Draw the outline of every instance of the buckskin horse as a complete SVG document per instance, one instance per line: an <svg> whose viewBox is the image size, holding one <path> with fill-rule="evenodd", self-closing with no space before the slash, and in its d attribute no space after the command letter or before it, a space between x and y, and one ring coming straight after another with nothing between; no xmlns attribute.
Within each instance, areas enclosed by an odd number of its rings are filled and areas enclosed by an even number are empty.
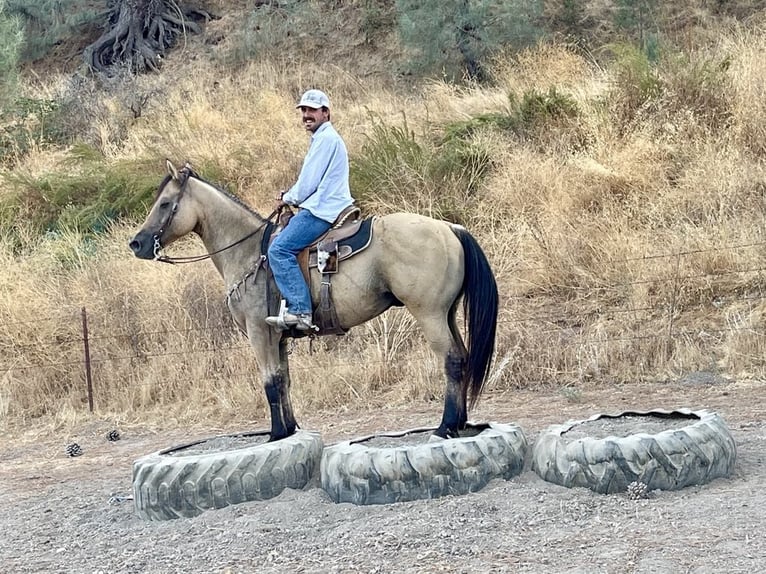
<svg viewBox="0 0 766 574"><path fill-rule="evenodd" d="M411 312L434 352L443 357L446 381L443 417L434 434L443 438L456 438L467 424L467 406L471 408L480 396L489 373L495 341L498 306L497 284L486 256L472 235L464 227L412 213L396 213L371 218L371 236L365 248L341 262L332 276L331 304L337 325L344 331L374 318L392 306L404 306ZM279 226L255 212L243 202L197 175L188 164L178 168L167 160L168 173L160 185L146 220L128 246L138 258L171 262L211 260L228 288L227 304L235 324L248 336L260 370L271 415L270 441L293 435L297 427L289 396L288 340L307 332L277 331L265 322L280 298L265 257L269 239ZM161 250L190 233L198 234L208 254L192 257L169 258ZM327 276L312 266L308 272L313 303L317 308ZM456 315L462 297L467 342L459 334Z"/></svg>

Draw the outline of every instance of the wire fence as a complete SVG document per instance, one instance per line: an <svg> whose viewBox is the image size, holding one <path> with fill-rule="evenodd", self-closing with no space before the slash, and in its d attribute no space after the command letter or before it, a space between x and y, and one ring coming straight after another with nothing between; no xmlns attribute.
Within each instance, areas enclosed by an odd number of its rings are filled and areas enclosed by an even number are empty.
<svg viewBox="0 0 766 574"><path fill-rule="evenodd" d="M644 262L671 259L675 261L674 274L651 277L638 269L635 279L607 284L575 284L559 286L567 291L569 299L564 306L551 295L549 305L529 305L536 297L539 304L546 296L517 293L506 294L498 325L499 337L506 336L515 330L524 329L539 338L573 346L572 353L577 354L583 349L644 342L662 346L679 339L702 346L738 334L766 341L766 330L760 320L766 293L765 266L758 264L744 268L688 269L680 264L684 259L706 253L720 253L748 249L763 249L766 243L758 242L711 249L702 249L632 258L610 262L616 266L635 266ZM0 342L0 383L11 378L63 375L81 380L90 411L94 409L94 391L98 386L98 366L121 364L147 366L172 358L197 359L202 356L221 356L224 363L229 356L251 352L249 346L223 311L208 312L202 322L196 318L192 326L146 329L122 323L109 314L92 312L82 307L52 315L20 321L0 322L2 332L42 333L39 337L19 343L15 336ZM600 330L591 333L584 327L597 321L606 322L621 315L631 317L631 332ZM634 306L623 295L625 291L637 287L662 294L648 304ZM419 329L411 320L388 328L385 336L416 337ZM229 369L208 380L219 382L224 378L253 377L253 371L233 371ZM344 361L333 361L335 367L358 367L358 357ZM695 300L683 300L682 293L693 289L697 294ZM766 359L752 357L751 364L761 367ZM290 365L295 371L312 367ZM694 318L693 326L686 325L688 316ZM167 307L157 308L156 313L167 312ZM727 290L717 288L717 284L726 284ZM760 261L759 255L745 260ZM531 269L519 270L527 274L537 269ZM376 362L387 363L390 356Z"/></svg>

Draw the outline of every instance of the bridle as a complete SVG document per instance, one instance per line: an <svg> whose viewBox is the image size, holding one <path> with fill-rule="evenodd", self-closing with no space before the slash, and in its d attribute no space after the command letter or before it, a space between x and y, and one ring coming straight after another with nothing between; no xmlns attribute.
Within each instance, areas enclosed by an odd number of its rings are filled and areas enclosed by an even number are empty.
<svg viewBox="0 0 766 574"><path fill-rule="evenodd" d="M161 237L170 226L178 210L180 202L186 190L190 177L198 177L188 164L179 170L179 174L178 181L180 188L178 195L169 213L161 224L159 229L153 236L153 252L155 261L173 264L188 263L192 263L202 261L209 259L213 256L232 248L240 244L254 236L264 227L270 223L272 219L277 215L279 210L272 212L256 229L234 242L224 247L213 252L202 255L174 257L170 257L162 254L163 247L161 243Z"/></svg>

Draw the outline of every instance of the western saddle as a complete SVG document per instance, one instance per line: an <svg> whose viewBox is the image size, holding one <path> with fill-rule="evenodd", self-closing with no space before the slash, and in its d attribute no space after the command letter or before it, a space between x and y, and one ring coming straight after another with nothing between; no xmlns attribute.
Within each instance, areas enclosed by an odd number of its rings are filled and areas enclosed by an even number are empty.
<svg viewBox="0 0 766 574"><path fill-rule="evenodd" d="M314 323L319 328L318 335L345 334L346 330L340 325L331 293L331 277L338 272L340 262L362 251L369 246L372 235L372 223L375 217L361 218L361 211L359 207L352 205L342 211L329 230L298 255L298 262L307 284L311 285L310 268L316 267L321 275L321 282L319 303L314 312ZM277 226L270 239L271 242L288 223L294 214L291 210L285 208L279 216Z"/></svg>

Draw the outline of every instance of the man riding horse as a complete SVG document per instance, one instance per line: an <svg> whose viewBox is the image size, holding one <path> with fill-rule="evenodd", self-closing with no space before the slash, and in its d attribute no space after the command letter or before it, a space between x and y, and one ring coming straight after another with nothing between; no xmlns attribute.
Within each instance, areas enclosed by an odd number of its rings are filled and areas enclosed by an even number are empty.
<svg viewBox="0 0 766 574"><path fill-rule="evenodd" d="M281 307L280 315L265 318L267 323L281 329L315 330L310 292L297 260L298 254L327 232L341 213L354 203L349 186L349 167L347 151L343 140L330 122L330 104L328 96L320 90L312 89L305 92L296 107L300 110L304 127L311 135L311 141L297 181L289 190L279 195L275 208L280 209L287 205L301 208L297 214L290 219L290 223L278 234L268 250L268 258L278 289L287 303Z"/></svg>

